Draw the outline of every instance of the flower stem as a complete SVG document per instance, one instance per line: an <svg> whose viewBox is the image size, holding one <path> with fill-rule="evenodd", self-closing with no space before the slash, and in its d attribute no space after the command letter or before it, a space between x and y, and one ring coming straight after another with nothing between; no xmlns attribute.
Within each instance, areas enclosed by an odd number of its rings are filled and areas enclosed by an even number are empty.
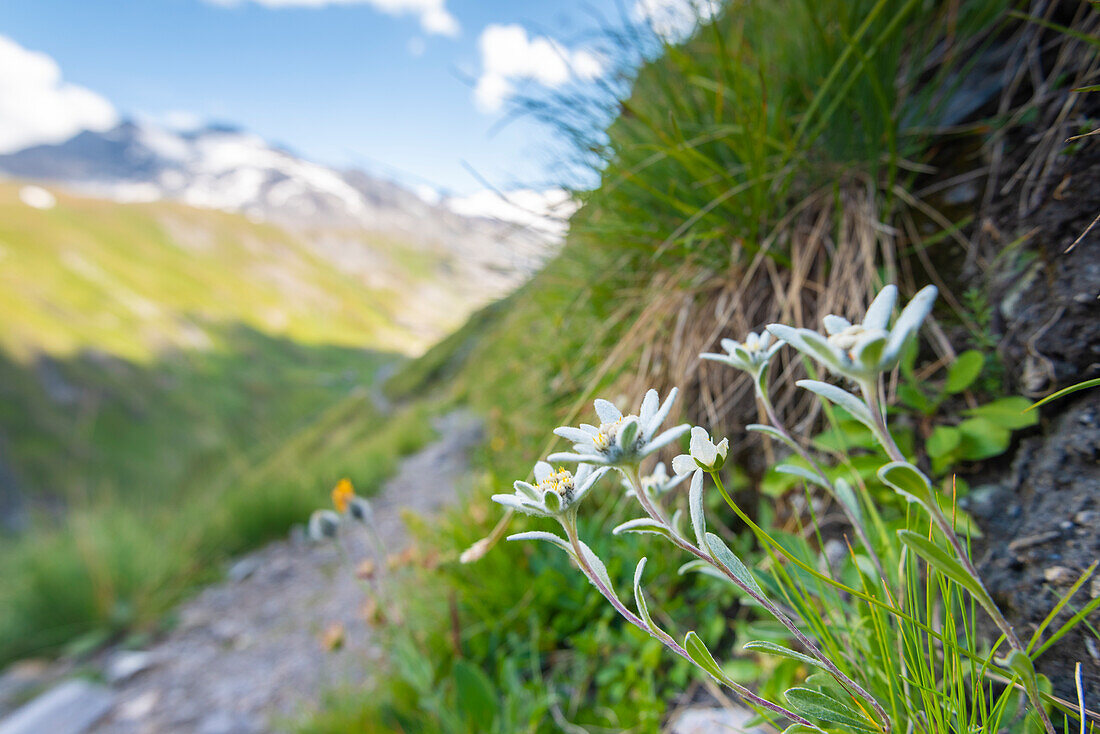
<svg viewBox="0 0 1100 734"><path fill-rule="evenodd" d="M673 652L697 667L708 675L712 675L696 663L687 651L670 636L662 631L651 629L645 622L626 607L612 590L606 586L589 564L581 548L576 528L575 517L561 519L561 523L572 548L577 562L582 572L597 589L626 621L658 640ZM783 707L768 701L733 681L723 677L719 682L726 686L750 703L772 711L798 724L817 729L810 721ZM640 484L635 484L635 492L641 492Z"/></svg>
<svg viewBox="0 0 1100 734"><path fill-rule="evenodd" d="M1011 648L1027 654L1025 647L988 592L966 549L951 523L942 512L934 495L927 509L933 520L950 543L958 559L989 602L981 604L1004 636ZM878 381L864 380L859 383L862 396L873 418L876 436L892 461L909 463L892 437L886 420L885 405ZM1031 702L1036 709L1048 734L1055 734L1055 730L1043 705L1041 699L1031 698Z"/></svg>

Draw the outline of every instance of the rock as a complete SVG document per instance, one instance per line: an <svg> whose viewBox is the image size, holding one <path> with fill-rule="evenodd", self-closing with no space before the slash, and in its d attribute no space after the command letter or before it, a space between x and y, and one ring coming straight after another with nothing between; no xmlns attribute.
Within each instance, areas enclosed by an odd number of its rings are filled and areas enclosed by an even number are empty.
<svg viewBox="0 0 1100 734"><path fill-rule="evenodd" d="M1059 586L1072 584L1076 580L1076 576L1070 569L1063 566L1053 566L1045 569L1043 573L1047 582Z"/></svg>
<svg viewBox="0 0 1100 734"><path fill-rule="evenodd" d="M16 662L9 666L0 676L0 717L28 694L34 688L43 686L50 676L49 664L45 661L32 659Z"/></svg>
<svg viewBox="0 0 1100 734"><path fill-rule="evenodd" d="M238 583L250 577L260 566L260 560L255 556L248 556L237 561L230 567L227 573L227 578L233 582Z"/></svg>
<svg viewBox="0 0 1100 734"><path fill-rule="evenodd" d="M123 650L112 654L105 667L104 674L108 682L113 685L117 685L126 681L153 666L155 662L154 657L151 653L142 651L131 651Z"/></svg>
<svg viewBox="0 0 1100 734"><path fill-rule="evenodd" d="M199 724L196 730L196 734L257 734L262 728L258 721L244 714L236 714L225 712L216 712L205 717Z"/></svg>
<svg viewBox="0 0 1100 734"><path fill-rule="evenodd" d="M106 687L77 679L62 683L22 707L0 722L0 734L81 734L86 731L109 711L113 704L114 696Z"/></svg>
<svg viewBox="0 0 1100 734"><path fill-rule="evenodd" d="M746 734L765 734L766 729L745 727L756 715L754 711L742 708L690 708L675 716L669 730L669 734L714 734L718 732L736 732Z"/></svg>

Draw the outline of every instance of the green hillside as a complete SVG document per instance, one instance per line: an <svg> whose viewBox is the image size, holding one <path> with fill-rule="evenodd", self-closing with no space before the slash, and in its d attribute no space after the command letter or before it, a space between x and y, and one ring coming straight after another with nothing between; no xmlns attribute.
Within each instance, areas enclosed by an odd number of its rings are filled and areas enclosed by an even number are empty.
<svg viewBox="0 0 1100 734"><path fill-rule="evenodd" d="M370 285L313 251L307 238L230 214L168 203L124 204L64 195L47 211L22 204L17 183L0 183L0 505L6 525L22 532L0 532L0 659L48 650L81 634L149 626L197 582L217 572L217 560L284 533L292 523L304 520L338 479L349 475L363 492L371 492L405 454L431 437L417 408L384 425L373 383L379 370L423 348L428 338L461 316L464 303L446 300L449 287L433 254L396 241L340 232L341 239L367 253L375 264ZM440 293L439 322L423 324L414 332L402 324L433 317L433 307L408 303L420 283Z"/></svg>

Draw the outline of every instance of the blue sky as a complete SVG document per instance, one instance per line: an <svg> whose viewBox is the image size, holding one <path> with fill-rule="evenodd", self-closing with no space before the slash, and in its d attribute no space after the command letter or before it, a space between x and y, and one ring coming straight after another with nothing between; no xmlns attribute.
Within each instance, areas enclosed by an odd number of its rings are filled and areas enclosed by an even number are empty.
<svg viewBox="0 0 1100 734"><path fill-rule="evenodd" d="M547 186L556 182L555 161L560 159L553 132L530 121L517 121L491 134L505 112L487 108L507 90L562 82L561 74L569 74L568 83L585 83L608 70L591 33L604 22L620 23L643 5L668 5L671 0L565 0L553 2L441 0L0 0L0 34L26 49L42 52L55 59L65 80L106 97L120 114L161 117L178 111L237 124L321 162L334 165L354 165L462 194L484 188L469 166L500 188ZM523 28L497 29L492 54L479 41L488 28L517 24ZM569 69L554 69L555 58L565 55ZM318 7L272 7L286 3ZM547 38L559 44L548 52ZM475 83L484 84L475 99Z"/></svg>

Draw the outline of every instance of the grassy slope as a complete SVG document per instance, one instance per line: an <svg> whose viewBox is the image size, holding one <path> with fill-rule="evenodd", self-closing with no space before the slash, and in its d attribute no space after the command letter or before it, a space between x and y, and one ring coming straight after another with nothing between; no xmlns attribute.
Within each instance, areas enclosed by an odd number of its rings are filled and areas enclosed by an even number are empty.
<svg viewBox="0 0 1100 734"><path fill-rule="evenodd" d="M369 390L378 369L400 358L397 352L421 348L424 337L393 325L405 287L435 276L423 253L392 241L369 242L383 287L370 287L321 258L294 235L234 215L166 203L127 205L60 195L57 207L42 212L20 203L16 184L0 185L0 463L14 477L35 530L19 538L0 538L0 659L47 650L85 633L149 627L192 586L217 571L217 560L279 534L327 501L327 491L341 476L350 476L364 493L374 490L401 457L431 437L418 407L384 423Z"/></svg>
<svg viewBox="0 0 1100 734"><path fill-rule="evenodd" d="M489 419L489 442L481 458L481 492L424 536L424 546L439 549L447 563L413 576L410 624L394 634L391 675L365 698L338 700L328 713L303 725L306 732L375 731L555 731L561 718L597 731L655 731L672 697L684 691L691 674L653 642L618 622L564 558L549 547L502 543L473 566L457 564L457 553L489 532L501 514L486 501L488 493L508 491L553 444L552 427L591 419L590 399L597 394L619 400L615 386L636 367L638 354L614 351L635 324L656 275L689 265L688 276L731 268L808 192L851 175L888 191L897 183L896 156L920 157L927 138L919 133L899 138L901 110L921 110L928 100L903 97L896 68L911 40L906 28L945 27L933 4L906 4L906 14L889 2L751 3L642 69L620 116L612 126L603 186L590 195L563 254L503 308L486 310L391 381L395 392L420 395L432 390L480 409ZM717 641L724 659L737 657L728 644L745 636L746 614L726 620L729 601L716 589L676 575L675 560L645 541L595 532L623 512L612 481L605 481L580 530L628 596L630 571L620 559L649 555L646 586L661 590L661 615ZM498 702L493 726L463 723L458 660L480 665ZM963 2L959 15L972 31L995 18L1003 2ZM731 661L730 674L747 682L775 672L744 658ZM858 32L864 48L878 48L874 66L847 49ZM553 523L517 518L508 530L555 530ZM789 680L795 670L783 663L777 681ZM457 618L461 631L455 643L448 631ZM774 263L785 268L781 250Z"/></svg>

